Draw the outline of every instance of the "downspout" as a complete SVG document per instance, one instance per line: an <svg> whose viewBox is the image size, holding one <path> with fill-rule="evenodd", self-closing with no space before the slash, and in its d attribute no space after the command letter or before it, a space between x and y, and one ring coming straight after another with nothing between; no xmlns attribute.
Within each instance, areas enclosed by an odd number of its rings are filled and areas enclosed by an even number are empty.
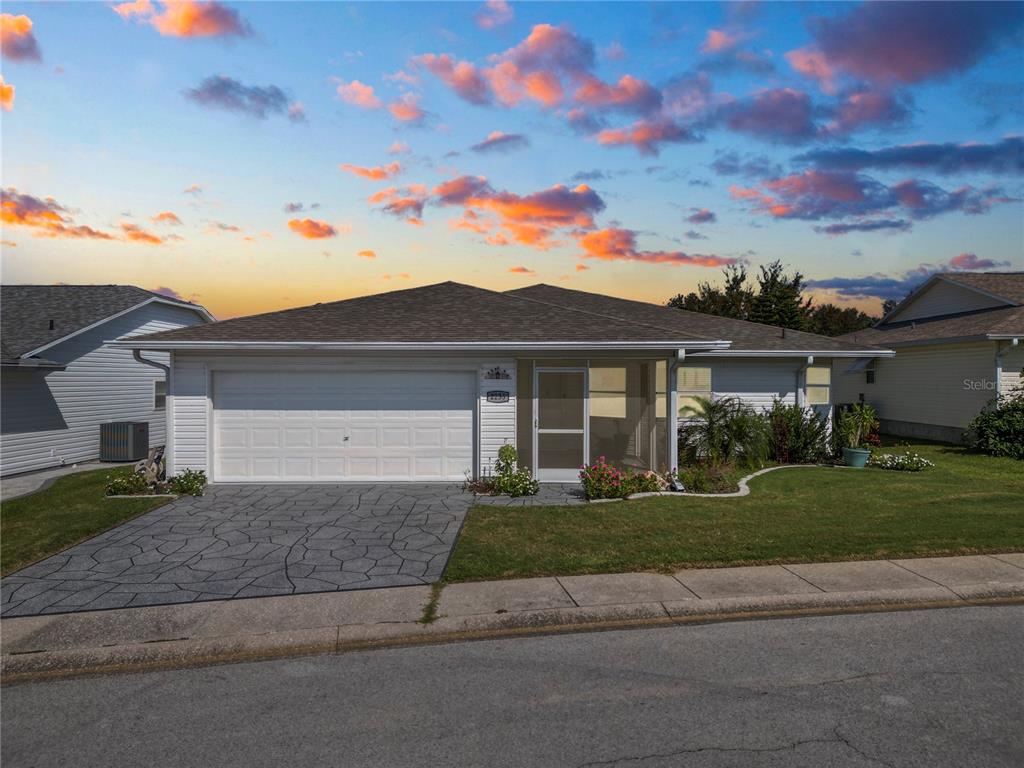
<svg viewBox="0 0 1024 768"><path fill-rule="evenodd" d="M173 448L172 444L173 436L172 424L173 418L173 397L171 393L171 367L143 357L140 350L132 349L132 356L139 363L160 369L165 373L166 386L164 418L165 422L164 428L165 432L164 463L166 478L174 477L173 456Z"/></svg>
<svg viewBox="0 0 1024 768"><path fill-rule="evenodd" d="M797 370L797 405L802 408L806 406L806 374L807 368L814 364L814 355L809 355L802 366Z"/></svg>
<svg viewBox="0 0 1024 768"><path fill-rule="evenodd" d="M672 490L679 491L685 490L678 478L678 434L679 430L678 415L678 370L686 355L685 349L677 349L667 368L668 381L666 391L667 395L666 412L667 421L668 453L668 467L671 477L670 486Z"/></svg>
<svg viewBox="0 0 1024 768"><path fill-rule="evenodd" d="M141 356L141 350L133 349L132 351L132 355L135 360L140 363L161 369L166 374L169 380L170 372L170 367L152 360L145 358Z"/></svg>

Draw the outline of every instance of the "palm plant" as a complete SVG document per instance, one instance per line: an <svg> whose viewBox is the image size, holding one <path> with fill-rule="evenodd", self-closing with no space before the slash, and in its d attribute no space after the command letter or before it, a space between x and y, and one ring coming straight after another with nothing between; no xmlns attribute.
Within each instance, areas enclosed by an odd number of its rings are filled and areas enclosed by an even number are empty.
<svg viewBox="0 0 1024 768"><path fill-rule="evenodd" d="M734 463L747 467L758 466L764 462L768 451L768 432L765 419L753 409L737 398L729 397L715 399L696 396L694 405L683 408L683 416L688 419L679 427L679 443L681 455L690 463L705 461L713 464Z"/></svg>

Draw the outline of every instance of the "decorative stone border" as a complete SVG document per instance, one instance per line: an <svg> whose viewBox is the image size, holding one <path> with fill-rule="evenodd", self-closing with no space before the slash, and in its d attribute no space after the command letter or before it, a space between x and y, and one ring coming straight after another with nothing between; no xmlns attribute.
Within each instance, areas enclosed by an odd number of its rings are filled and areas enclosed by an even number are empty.
<svg viewBox="0 0 1024 768"><path fill-rule="evenodd" d="M739 490L731 493L697 493L666 491L634 493L624 498L608 499L598 499L588 500L588 503L600 503L639 499L651 497L666 496L685 498L734 498L748 496L751 491L748 484L749 481L759 476L776 470L794 468L817 468L850 469L850 467L822 464L799 464L795 465L781 465L762 469L742 478L738 482Z"/></svg>
<svg viewBox="0 0 1024 768"><path fill-rule="evenodd" d="M146 498L163 498L174 499L179 498L179 494L138 494L116 495L108 495L104 498L113 499L123 499Z"/></svg>

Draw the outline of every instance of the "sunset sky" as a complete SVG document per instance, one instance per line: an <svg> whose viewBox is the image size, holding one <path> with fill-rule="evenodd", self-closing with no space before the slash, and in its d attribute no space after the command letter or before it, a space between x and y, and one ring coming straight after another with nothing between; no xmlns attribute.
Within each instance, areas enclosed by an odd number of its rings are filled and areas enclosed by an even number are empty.
<svg viewBox="0 0 1024 768"><path fill-rule="evenodd" d="M128 283L197 301L222 318L449 280L501 290L541 282L659 302L718 276L730 262L756 266L778 259L805 274L818 297L874 310L938 269L1024 269L1024 3L620 3L234 3L137 1L125 3L4 3L2 26L3 283Z"/></svg>

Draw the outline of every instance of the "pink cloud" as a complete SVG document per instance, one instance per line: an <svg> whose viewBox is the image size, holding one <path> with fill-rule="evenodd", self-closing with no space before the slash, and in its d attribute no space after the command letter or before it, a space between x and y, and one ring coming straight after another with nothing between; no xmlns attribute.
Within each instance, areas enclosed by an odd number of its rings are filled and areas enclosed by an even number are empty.
<svg viewBox="0 0 1024 768"><path fill-rule="evenodd" d="M125 20L133 19L151 25L163 36L180 37L245 37L253 34L250 26L236 11L214 0L175 0L156 5L148 0L135 0L113 6L113 10Z"/></svg>
<svg viewBox="0 0 1024 768"><path fill-rule="evenodd" d="M528 276L535 275L537 272L521 265L519 266L510 267L507 271L512 274L524 275Z"/></svg>
<svg viewBox="0 0 1024 768"><path fill-rule="evenodd" d="M608 129L600 131L597 135L597 143L608 146L616 146L631 145L644 155L658 155L662 146L669 143L687 143L699 140L690 130L670 120L639 120L628 128Z"/></svg>
<svg viewBox="0 0 1024 768"><path fill-rule="evenodd" d="M27 194L19 193L13 186L0 190L0 219L6 225L30 228L34 237L80 239L116 240L113 235L74 222L70 211L51 197L43 199Z"/></svg>
<svg viewBox="0 0 1024 768"><path fill-rule="evenodd" d="M717 220L715 213L706 208L694 209L694 213L687 218L688 222L696 224L711 223Z"/></svg>
<svg viewBox="0 0 1024 768"><path fill-rule="evenodd" d="M384 212L417 226L422 225L422 217L427 195L427 190L423 185L413 184L402 188L394 187L389 187L372 194L367 198L368 202L374 205L381 204Z"/></svg>
<svg viewBox="0 0 1024 768"><path fill-rule="evenodd" d="M475 65L465 61L457 61L450 54L425 54L414 58L414 63L427 69L459 96L472 104L487 104L490 100L487 82Z"/></svg>
<svg viewBox="0 0 1024 768"><path fill-rule="evenodd" d="M8 112L13 110L16 89L13 84L6 83L2 75L0 75L0 109Z"/></svg>
<svg viewBox="0 0 1024 768"><path fill-rule="evenodd" d="M381 100L375 95L374 88L357 80L354 80L348 83L341 82L337 87L337 92L340 98L345 102L364 109L377 109L383 106Z"/></svg>
<svg viewBox="0 0 1024 768"><path fill-rule="evenodd" d="M0 50L5 58L15 61L33 61L38 62L42 60L41 52L33 32L33 22L28 16L3 13L0 17Z"/></svg>
<svg viewBox="0 0 1024 768"><path fill-rule="evenodd" d="M586 76L574 95L576 102L589 107L612 108L641 113L651 112L660 108L662 101L661 93L645 81L627 74L621 77L617 84L610 85L593 76Z"/></svg>
<svg viewBox="0 0 1024 768"><path fill-rule="evenodd" d="M151 220L157 224L166 224L176 226L181 226L182 222L176 214L170 211L165 211L153 216Z"/></svg>
<svg viewBox="0 0 1024 768"><path fill-rule="evenodd" d="M426 114L424 110L419 106L419 97L413 94L405 94L399 99L388 104L388 110L396 120L405 123L417 123L422 121Z"/></svg>
<svg viewBox="0 0 1024 768"><path fill-rule="evenodd" d="M338 233L336 228L328 223L307 218L301 220L297 219L293 219L288 222L289 229L296 234L306 239L323 239L336 237Z"/></svg>
<svg viewBox="0 0 1024 768"><path fill-rule="evenodd" d="M514 13L512 8L506 0L487 0L477 12L475 18L477 25L481 28L487 30L493 29L508 23L514 18Z"/></svg>
<svg viewBox="0 0 1024 768"><path fill-rule="evenodd" d="M845 134L862 128L874 126L890 126L909 120L910 112L901 99L897 98L893 93L885 91L870 91L866 90L851 93L845 96L836 108L835 117L825 129L831 134Z"/></svg>
<svg viewBox="0 0 1024 768"><path fill-rule="evenodd" d="M836 93L836 82L837 74L829 64L824 54L811 45L785 53L785 57L794 70L804 76L817 81L822 92L832 95Z"/></svg>
<svg viewBox="0 0 1024 768"><path fill-rule="evenodd" d="M401 172L401 165L395 161L385 166L365 167L344 163L338 167L343 171L364 178L377 181L389 179Z"/></svg>
<svg viewBox="0 0 1024 768"><path fill-rule="evenodd" d="M789 142L803 141L815 136L818 130L813 121L813 106L808 95L804 92L789 88L759 90L752 99L737 102L726 110L726 122L732 130L752 134L772 141Z"/></svg>
<svg viewBox="0 0 1024 768"><path fill-rule="evenodd" d="M811 28L818 47L830 67L877 84L915 83L966 71L995 50L1012 42L1024 23L1024 7L1019 3L946 2L940 3L892 2L861 3L846 13L813 20Z"/></svg>
<svg viewBox="0 0 1024 768"><path fill-rule="evenodd" d="M407 154L411 152L411 149L409 145L400 141L394 141L389 147L387 151L389 155L394 155Z"/></svg>
<svg viewBox="0 0 1024 768"><path fill-rule="evenodd" d="M362 250L357 252L357 256L368 259L374 259L378 257L375 251L367 249L368 250Z"/></svg>
<svg viewBox="0 0 1024 768"><path fill-rule="evenodd" d="M709 29L706 35L705 39L700 48L701 53L719 53L728 51L734 49L741 41L741 37L736 34L732 34L724 30L718 29Z"/></svg>
<svg viewBox="0 0 1024 768"><path fill-rule="evenodd" d="M647 263L664 263L678 266L685 265L716 267L738 263L737 259L711 255L689 254L679 251L641 251L636 248L636 231L613 227L586 233L578 237L579 244L583 250L583 257L609 261L633 261Z"/></svg>

